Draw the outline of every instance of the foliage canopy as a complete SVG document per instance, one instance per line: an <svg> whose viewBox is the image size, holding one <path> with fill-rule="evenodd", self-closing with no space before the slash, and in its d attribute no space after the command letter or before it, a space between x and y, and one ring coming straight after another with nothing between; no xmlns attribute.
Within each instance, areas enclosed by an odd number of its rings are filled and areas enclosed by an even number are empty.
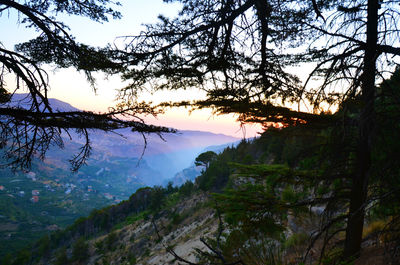
<svg viewBox="0 0 400 265"><path fill-rule="evenodd" d="M399 1L359 0L354 1L320 0L298 1L260 0L224 1L176 0L183 5L178 17L172 19L160 16L159 23L146 25L145 31L136 36L127 36L125 50L97 49L76 43L66 30L65 25L46 15L51 10L86 16L97 21L106 21L108 16L119 17L118 13L108 8L109 0L94 1L87 7L80 2L58 1L32 1L28 4L7 0L0 0L1 10L16 9L25 18L23 22L36 28L42 33L38 38L17 46L17 52L2 49L0 58L3 69L13 72L22 83L17 82L17 89L24 85L29 91L30 109L23 109L7 105L9 97L1 75L1 99L4 107L0 109L2 131L1 140L3 146L8 146L8 155L29 163L29 157L38 149L43 155L51 142L60 144L60 131L74 128L86 137L87 143L72 165L80 165L89 152L87 128L110 130L125 127L132 127L141 133L170 131L165 128L149 126L140 121L123 121L115 114L125 114L134 118L139 113L156 113L154 108L135 102L138 94L150 86L156 90L175 90L196 87L206 91L206 98L188 102L165 102L162 106L192 106L196 108L213 107L217 113L237 113L241 122L259 122L268 127L271 122L306 129L302 132L319 138L314 141L320 144L318 154L326 154L326 159L318 164L319 168L310 166L317 158L310 158L299 165L295 156L287 165L273 166L269 165L240 168L247 175L260 175L262 181L237 192L235 196L259 195L250 206L239 203L243 208L261 204L279 215L278 219L284 222L286 215L296 207L296 200L305 200L304 206L312 207L316 204L325 206L323 223L315 238L325 235L326 245L339 231L345 231L343 258L352 259L360 254L364 221L370 203L380 202L397 216L397 208L381 198L394 194L396 190L387 183L396 184L397 172L393 165L384 170L391 176L386 178L376 172L375 162L386 157L382 142L392 142L390 130L397 131L387 124L398 106L398 95L385 80L395 72L400 54L398 21L400 13ZM84 113L61 113L53 111L48 103L46 92L48 88L44 72L39 67L43 63L55 62L60 67L72 66L85 71L90 81L92 71L103 70L109 73L121 72L124 79L132 81L130 85L121 89L119 97L123 102L120 107L104 114ZM295 66L305 66L308 62L315 66L302 83L300 76L292 73ZM323 113L324 106L336 106L338 110L335 114ZM228 166L218 170L226 177L232 172ZM266 216L265 223L274 225L275 217ZM282 186L273 181L277 175L287 186ZM236 213L243 220L248 215L236 209ZM313 111L300 111L303 106L310 106ZM208 188L211 181L198 180ZM218 172L211 162L208 170ZM380 131L380 124L387 126L388 130ZM274 188L282 191L281 195L274 194ZM299 109L287 107L296 103ZM227 194L224 199L236 198ZM389 93L395 100L387 99ZM258 218L251 215L250 221ZM382 107L383 101L389 108Z"/></svg>
<svg viewBox="0 0 400 265"><path fill-rule="evenodd" d="M165 103L164 106L181 106L191 105L198 108L213 107L217 113L237 113L241 122L260 122L267 126L272 122L278 122L285 126L300 125L329 130L338 130L334 138L337 144L326 143L340 154L339 159L331 161L336 171L327 170L332 180L338 175L348 184L343 200L332 199L348 206L349 215L344 216L346 227L346 236L343 255L349 259L360 254L363 227L372 167L371 160L375 142L376 118L375 106L378 95L386 92L377 89L378 85L393 74L398 64L397 57L400 53L398 42L400 32L397 26L400 12L399 1L364 0L350 1L321 0L299 1L252 0L242 1L209 1L181 0L182 8L178 17L172 19L161 16L158 24L149 24L139 36L127 37L129 41L121 58L128 62L123 77L131 81L131 85L121 90L121 98L134 96L150 83L155 90L200 87L207 92L206 98L189 102ZM311 62L314 67L303 83L299 76L293 74L294 66L304 66ZM323 114L324 106L336 105L340 111L335 115ZM313 112L302 112L300 107L309 105ZM297 103L298 109L289 108L287 104Z"/></svg>
<svg viewBox="0 0 400 265"><path fill-rule="evenodd" d="M111 74L121 71L123 67L120 63L112 61L114 52L109 48L96 48L76 42L68 28L62 21L58 21L56 15L62 13L87 17L98 22L106 22L110 18L120 18L121 14L112 8L113 2L108 0L84 1L63 1L55 0L41 1L37 0L29 1L0 0L0 15L7 16L7 12L14 12L18 14L21 24L35 29L39 34L36 38L16 46L14 51L0 45L0 144L9 163L17 167L29 167L33 155L37 154L43 158L46 152L51 145L63 146L62 135L70 136L70 130L75 131L86 140L78 154L71 159L72 170L76 170L83 164L90 153L89 129L96 129L107 131L123 128L129 128L142 134L151 133L172 132L167 128L148 125L137 116L144 113L156 115L158 111L144 103L132 103L126 102L104 113L58 110L53 109L48 99L49 77L42 67L43 63L53 63L58 67L64 68L71 67L84 72L90 84L94 87L95 81L92 75L93 71L102 71ZM26 93L23 99L14 97L14 93Z"/></svg>

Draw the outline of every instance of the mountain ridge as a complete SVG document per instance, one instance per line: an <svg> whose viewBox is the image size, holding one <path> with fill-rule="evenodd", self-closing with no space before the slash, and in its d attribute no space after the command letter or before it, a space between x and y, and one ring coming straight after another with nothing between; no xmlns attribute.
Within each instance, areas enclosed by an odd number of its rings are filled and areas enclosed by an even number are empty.
<svg viewBox="0 0 400 265"><path fill-rule="evenodd" d="M185 130L175 134L164 135L165 141L155 135L148 135L148 144L142 157L144 143L141 135L132 133L128 128L122 131L125 138L117 134L91 131L90 136L93 147L93 151L86 164L75 174L69 171L70 166L68 161L79 149L84 140L77 137L72 132L72 141L68 136L64 136L64 150L53 146L47 154L44 161L34 158L30 170L14 173L8 170L1 170L0 187L0 205L5 205L0 210L0 239L9 244L11 240L16 245L33 239L55 227L62 228L71 223L80 216L87 216L93 208L99 208L125 200L140 187L167 184L166 180L172 178L175 174L189 166L200 152L209 145L237 140L233 137L215 133L190 130ZM48 99L55 110L77 111L77 109L65 102L55 99ZM20 102L20 106L28 106L23 94L15 94L12 105ZM7 246L3 245L0 249L1 254ZM24 238L24 234L30 236ZM36 233L30 230L35 229Z"/></svg>

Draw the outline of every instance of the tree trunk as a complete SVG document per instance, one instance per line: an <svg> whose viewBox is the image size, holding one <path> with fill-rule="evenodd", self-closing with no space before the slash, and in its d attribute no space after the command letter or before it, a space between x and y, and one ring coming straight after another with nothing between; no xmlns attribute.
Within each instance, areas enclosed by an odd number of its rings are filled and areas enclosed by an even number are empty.
<svg viewBox="0 0 400 265"><path fill-rule="evenodd" d="M371 147L374 125L374 109L375 87L376 60L377 54L377 39L378 17L378 11L379 5L378 0L368 0L367 31L367 40L365 49L363 71L361 87L363 108L362 108L359 120L359 137L357 151L356 165L355 172L352 179L352 185L350 198L349 217L347 222L346 235L344 254L344 258L351 259L360 256L366 203L367 201L368 182L371 164Z"/></svg>

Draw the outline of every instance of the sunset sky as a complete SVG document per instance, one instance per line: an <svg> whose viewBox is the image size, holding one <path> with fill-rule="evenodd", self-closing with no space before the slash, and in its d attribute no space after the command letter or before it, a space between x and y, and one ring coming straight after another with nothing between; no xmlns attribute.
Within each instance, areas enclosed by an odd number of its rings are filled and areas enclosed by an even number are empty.
<svg viewBox="0 0 400 265"><path fill-rule="evenodd" d="M57 15L58 20L65 22L71 29L72 35L80 42L100 47L114 42L117 36L134 35L140 32L142 24L156 22L158 15L175 16L179 10L179 4L166 4L159 0L137 0L133 1L123 0L121 6L115 7L122 13L123 18L119 20L111 20L107 23L102 24L94 22L87 18L63 15ZM88 84L84 75L72 69L56 69L52 66L44 66L49 75L51 90L48 97L56 98L69 103L77 108L85 110L104 111L110 106L114 106L115 91L124 86L118 76L112 76L107 79L101 74L96 74L97 80L97 90L95 94ZM241 137L254 137L262 129L258 126L246 126L245 135L233 115L219 116L212 115L211 110L196 111L189 115L186 109L177 109L168 111L156 119L148 117L148 121L154 124L188 130L197 130L208 131ZM11 50L16 43L29 40L37 35L33 29L25 29L24 25L18 24L18 16L14 13L9 13L8 16L0 17L0 36L7 36L2 38L2 45ZM202 96L202 92L194 90L182 93L170 92L163 92L155 95L143 94L140 99L158 102L166 99L171 100L198 98ZM7 80L8 84L12 84L13 80Z"/></svg>

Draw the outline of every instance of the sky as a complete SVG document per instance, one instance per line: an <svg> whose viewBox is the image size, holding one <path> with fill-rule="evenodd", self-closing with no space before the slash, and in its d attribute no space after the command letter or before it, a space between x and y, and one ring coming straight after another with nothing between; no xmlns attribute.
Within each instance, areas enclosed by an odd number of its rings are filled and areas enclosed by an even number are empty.
<svg viewBox="0 0 400 265"><path fill-rule="evenodd" d="M180 7L177 3L167 4L159 0L137 0L133 1L123 0L120 7L114 8L122 13L122 19L101 23L94 22L87 18L61 14L56 17L71 28L71 32L78 42L100 47L114 42L117 36L134 35L140 32L143 24L156 22L159 14L167 16L176 16ZM96 74L97 86L96 93L91 89L84 75L72 69L57 69L53 66L49 65L44 67L48 72L51 89L48 96L67 102L76 107L83 110L106 111L108 107L113 106L117 89L124 86L118 76L113 76L106 78L101 74ZM198 130L231 135L238 137L253 137L262 131L260 125L247 125L243 130L233 115L215 116L208 110L194 111L190 115L186 109L181 108L167 111L164 115L160 115L155 119L147 116L145 120L153 124L166 126L184 130ZM2 46L12 50L15 44L31 39L38 34L32 29L27 29L22 25L18 23L19 19L15 13L8 13L0 17L0 33ZM200 91L193 90L180 93L170 92L163 92L152 95L148 93L141 95L140 99L160 102L168 98L168 100L191 99L200 97L205 94ZM9 84L14 81L10 80Z"/></svg>

